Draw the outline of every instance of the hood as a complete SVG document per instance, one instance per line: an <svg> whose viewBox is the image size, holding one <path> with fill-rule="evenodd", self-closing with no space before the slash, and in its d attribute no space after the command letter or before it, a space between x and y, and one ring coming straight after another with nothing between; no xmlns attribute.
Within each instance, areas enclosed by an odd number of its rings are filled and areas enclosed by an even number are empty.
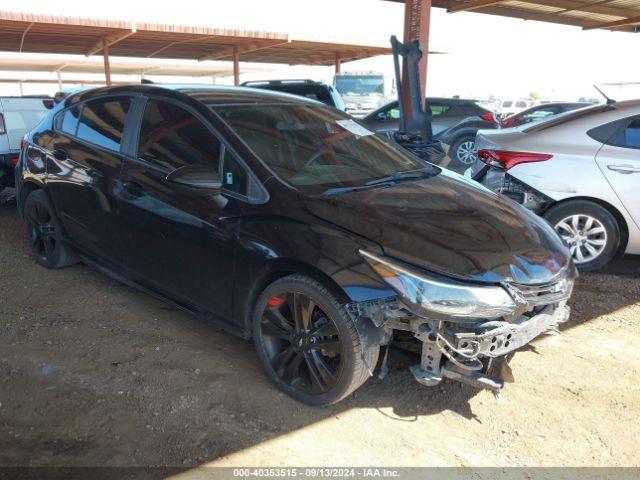
<svg viewBox="0 0 640 480"><path fill-rule="evenodd" d="M378 244L385 254L422 268L460 279L491 283L512 282L531 285L551 282L570 262L570 255L552 228L542 219L510 200L497 195L474 182L444 170L440 174L423 180L397 183L395 186L356 191L330 196L308 197L303 200L310 213Z"/></svg>

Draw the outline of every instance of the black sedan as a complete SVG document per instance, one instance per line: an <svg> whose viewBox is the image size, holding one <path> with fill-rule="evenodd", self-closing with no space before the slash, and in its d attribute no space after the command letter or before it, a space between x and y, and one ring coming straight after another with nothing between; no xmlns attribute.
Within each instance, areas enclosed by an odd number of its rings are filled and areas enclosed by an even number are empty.
<svg viewBox="0 0 640 480"><path fill-rule="evenodd" d="M271 92L231 87L169 89L144 85L96 89L68 95L28 137L18 163L18 205L36 261L48 268L62 268L80 260L121 281L159 297L243 337L253 338L260 361L277 387L302 402L319 405L339 401L364 383L376 367L381 346L397 343L416 352L421 360L411 369L419 382L433 386L446 377L499 391L508 354L566 319L574 272L569 254L553 230L535 215L461 177L420 160L378 138L343 113L312 100Z"/></svg>

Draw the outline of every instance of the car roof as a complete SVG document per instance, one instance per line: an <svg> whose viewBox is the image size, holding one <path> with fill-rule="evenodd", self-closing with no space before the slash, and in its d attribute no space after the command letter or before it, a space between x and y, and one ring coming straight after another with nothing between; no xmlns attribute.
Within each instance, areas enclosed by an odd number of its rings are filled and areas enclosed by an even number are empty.
<svg viewBox="0 0 640 480"><path fill-rule="evenodd" d="M617 102L609 104L599 104L593 105L552 116L544 120L519 127L523 132L530 133L540 132L552 128L577 120L590 119L597 117L600 122L613 121L628 116L640 114L640 99L636 99Z"/></svg>
<svg viewBox="0 0 640 480"><path fill-rule="evenodd" d="M245 87L225 86L189 85L182 84L178 85L164 84L160 85L148 84L135 84L111 87L101 87L72 93L64 100L66 105L104 95L121 94L150 94L176 98L185 95L208 105L257 104L279 103L292 104L308 104L319 105L317 101L307 98L276 91Z"/></svg>

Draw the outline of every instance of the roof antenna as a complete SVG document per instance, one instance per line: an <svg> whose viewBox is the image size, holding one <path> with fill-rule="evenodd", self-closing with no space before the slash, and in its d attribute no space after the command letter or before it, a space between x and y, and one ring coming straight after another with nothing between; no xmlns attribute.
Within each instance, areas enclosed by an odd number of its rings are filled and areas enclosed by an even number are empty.
<svg viewBox="0 0 640 480"><path fill-rule="evenodd" d="M612 99L605 94L600 88L595 85L592 86L606 99L606 104L608 105L612 105L616 103L616 100Z"/></svg>

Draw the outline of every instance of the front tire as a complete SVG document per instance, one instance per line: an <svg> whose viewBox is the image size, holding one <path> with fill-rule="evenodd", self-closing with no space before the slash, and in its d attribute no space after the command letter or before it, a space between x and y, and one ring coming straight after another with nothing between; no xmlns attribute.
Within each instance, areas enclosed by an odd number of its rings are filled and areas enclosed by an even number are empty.
<svg viewBox="0 0 640 480"><path fill-rule="evenodd" d="M27 237L33 254L40 265L50 269L59 269L77 263L78 259L68 246L63 242L62 231L54 210L45 192L41 190L35 190L26 197L23 215Z"/></svg>
<svg viewBox="0 0 640 480"><path fill-rule="evenodd" d="M621 238L619 226L615 218L607 209L596 203L586 200L573 200L562 203L551 208L544 214L544 218L548 220L570 250L576 267L582 271L596 270L606 265L615 255L619 247Z"/></svg>
<svg viewBox="0 0 640 480"><path fill-rule="evenodd" d="M253 337L259 359L268 376L279 389L300 402L311 405L329 405L344 399L363 384L369 377L377 362L380 345L366 345L358 332L354 322L332 293L317 281L302 275L292 275L276 281L266 288L257 300L253 317Z"/></svg>

